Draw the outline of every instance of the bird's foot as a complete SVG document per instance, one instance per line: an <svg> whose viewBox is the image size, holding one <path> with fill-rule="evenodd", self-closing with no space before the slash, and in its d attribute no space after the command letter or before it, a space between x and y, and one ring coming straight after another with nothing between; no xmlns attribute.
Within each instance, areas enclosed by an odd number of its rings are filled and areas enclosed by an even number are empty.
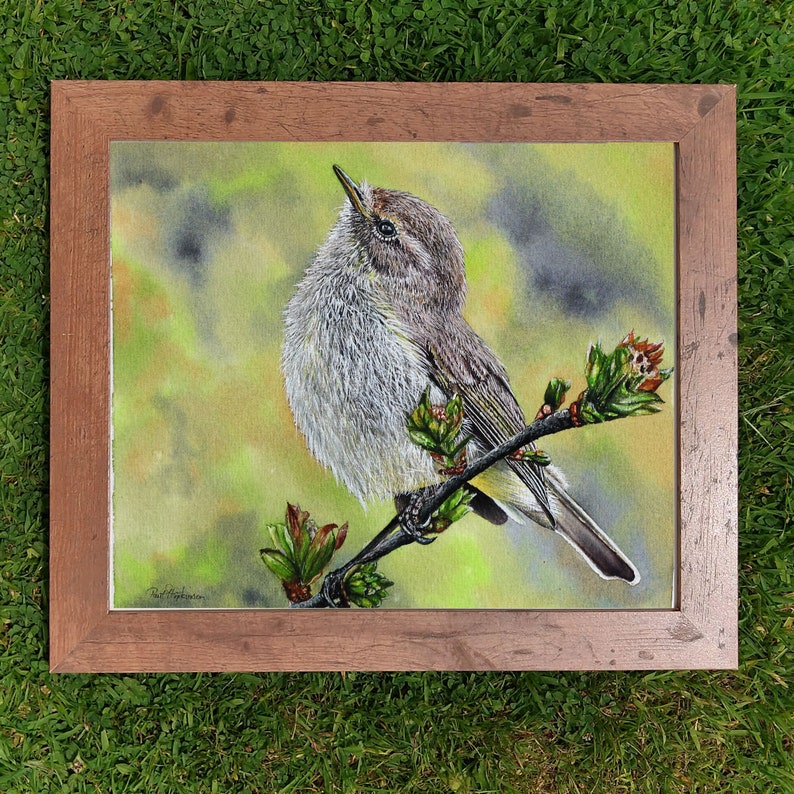
<svg viewBox="0 0 794 794"><path fill-rule="evenodd" d="M420 517L423 507L439 487L438 485L426 487L408 494L401 494L399 500L402 506L400 514L400 527L416 542L423 545L431 544L436 538L428 537L426 533L432 530L432 516L428 516L423 522Z"/></svg>

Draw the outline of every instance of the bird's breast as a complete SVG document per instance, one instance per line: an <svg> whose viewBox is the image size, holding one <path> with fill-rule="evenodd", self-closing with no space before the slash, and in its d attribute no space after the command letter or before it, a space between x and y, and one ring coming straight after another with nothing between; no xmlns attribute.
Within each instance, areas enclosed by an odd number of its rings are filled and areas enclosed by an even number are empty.
<svg viewBox="0 0 794 794"><path fill-rule="evenodd" d="M287 395L296 423L313 455L333 472L359 499L382 498L427 484L435 479L435 470L428 454L409 441L405 422L430 382L424 357L414 341L411 331L399 322L366 273L352 270L328 278L309 271L287 307L283 364Z"/></svg>

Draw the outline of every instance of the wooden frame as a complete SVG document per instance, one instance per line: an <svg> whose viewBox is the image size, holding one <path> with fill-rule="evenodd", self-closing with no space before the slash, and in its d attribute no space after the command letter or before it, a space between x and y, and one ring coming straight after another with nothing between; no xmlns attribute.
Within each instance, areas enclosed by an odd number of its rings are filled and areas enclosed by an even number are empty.
<svg viewBox="0 0 794 794"><path fill-rule="evenodd" d="M731 86L277 83L56 82L52 87L51 286L52 293L50 618L50 668L57 672L118 671L609 669L733 668L737 663L737 471L735 171L735 89ZM603 141L665 141L677 144L679 478L679 606L658 611L386 610L166 610L118 611L109 609L110 378L109 245L109 141L128 139L166 140Z"/></svg>

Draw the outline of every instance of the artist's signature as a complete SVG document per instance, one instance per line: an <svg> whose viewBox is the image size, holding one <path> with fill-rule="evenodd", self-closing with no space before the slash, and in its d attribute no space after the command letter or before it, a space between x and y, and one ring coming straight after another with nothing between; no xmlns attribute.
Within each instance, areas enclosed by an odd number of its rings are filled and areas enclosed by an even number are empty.
<svg viewBox="0 0 794 794"><path fill-rule="evenodd" d="M178 587L168 585L161 588L155 587L148 588L147 592L150 598L158 600L196 601L205 599L205 595L194 593L189 593L186 586Z"/></svg>

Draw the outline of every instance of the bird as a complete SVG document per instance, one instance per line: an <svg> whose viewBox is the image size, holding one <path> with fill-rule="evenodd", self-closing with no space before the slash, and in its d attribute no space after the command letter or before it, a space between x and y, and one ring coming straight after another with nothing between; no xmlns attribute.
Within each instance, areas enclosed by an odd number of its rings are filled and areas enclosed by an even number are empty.
<svg viewBox="0 0 794 794"><path fill-rule="evenodd" d="M424 489L436 486L442 479L430 454L410 440L405 423L427 389L433 404L444 404L456 393L462 399L468 461L506 441L526 426L524 415L510 385L508 374L498 356L463 318L467 289L464 251L452 222L436 208L412 193L356 182L337 165L331 166L346 195L337 219L310 261L285 308L281 365L286 395L296 425L312 455L365 506L371 500L394 499L399 510ZM599 576L636 585L640 580L639 570L568 492L564 475L555 467L507 457L468 483L473 511L495 525L511 520L553 531L570 543Z"/></svg>

